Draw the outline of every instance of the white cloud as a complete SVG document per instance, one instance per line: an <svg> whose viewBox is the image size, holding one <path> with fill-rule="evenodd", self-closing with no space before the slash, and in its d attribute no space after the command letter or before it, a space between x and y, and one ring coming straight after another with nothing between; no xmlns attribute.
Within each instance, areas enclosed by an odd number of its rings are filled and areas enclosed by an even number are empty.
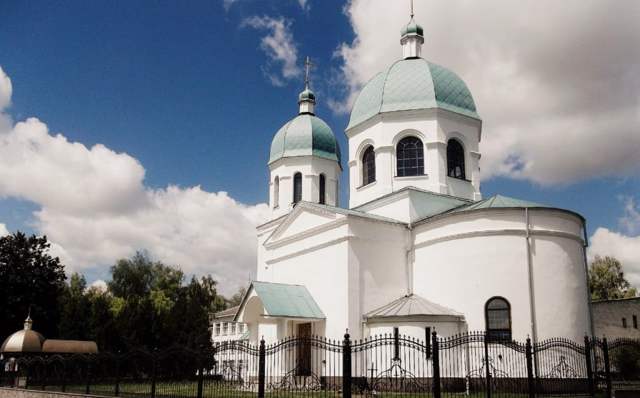
<svg viewBox="0 0 640 398"><path fill-rule="evenodd" d="M298 65L297 54L297 48L291 30L291 23L282 17L276 18L265 16L260 17L254 16L244 20L242 24L258 30L266 31L267 35L261 38L260 48L264 51L268 59L263 71L273 85L278 86L284 86L289 80L300 77L302 70ZM275 67L280 70L274 71Z"/></svg>
<svg viewBox="0 0 640 398"><path fill-rule="evenodd" d="M116 259L131 256L136 250L145 249L155 258L169 264L179 265L186 273L213 274L221 283L221 290L229 294L246 281L248 273L255 269L256 253L255 226L266 218L268 209L266 204L250 206L234 201L226 192L210 193L196 187L169 186L163 189L152 189L144 185L144 168L136 159L124 153L117 153L102 145L89 148L78 142L69 142L62 134L51 134L45 124L36 118L31 118L0 130L0 196L24 199L35 203L40 207L34 214L36 228L53 242L51 251L69 266L68 271L85 271L92 268L112 265ZM0 73L0 81L9 80L4 73ZM0 113L0 121L8 119L7 115Z"/></svg>
<svg viewBox="0 0 640 398"><path fill-rule="evenodd" d="M307 0L298 0L298 3L302 10L306 12L308 12L310 9L310 2Z"/></svg>
<svg viewBox="0 0 640 398"><path fill-rule="evenodd" d="M223 7L228 13L228 11L232 5L236 3L239 0L223 0Z"/></svg>
<svg viewBox="0 0 640 398"><path fill-rule="evenodd" d="M631 175L640 169L640 80L636 70L640 60L639 2L605 2L594 0L573 0L561 2L517 1L503 0L459 2L416 0L416 20L425 28L424 56L457 72L468 84L483 119L482 174L484 179L499 175L546 184L562 184L598 176ZM399 29L408 22L408 9L400 5L393 7L385 0L352 0L345 9L355 32L354 42L341 44L335 54L341 62L340 74L344 96L332 102L333 110L347 112L359 89L368 79L401 56Z"/></svg>
<svg viewBox="0 0 640 398"><path fill-rule="evenodd" d="M91 283L88 288L89 289L93 288L99 291L100 292L106 292L107 290L107 284L104 280L98 279Z"/></svg>
<svg viewBox="0 0 640 398"><path fill-rule="evenodd" d="M11 104L12 88L12 84L10 78L6 74L0 66L0 112L7 108Z"/></svg>
<svg viewBox="0 0 640 398"><path fill-rule="evenodd" d="M0 223L0 237L5 236L10 234L10 233L7 228L5 224L4 223Z"/></svg>
<svg viewBox="0 0 640 398"><path fill-rule="evenodd" d="M590 246L588 252L590 262L596 255L605 256L611 256L617 258L622 264L627 280L635 286L640 288L640 236L628 236L605 228L600 227L595 232L591 238Z"/></svg>
<svg viewBox="0 0 640 398"><path fill-rule="evenodd" d="M633 197L623 197L624 205L624 215L618 220L623 230L630 234L640 234L640 211Z"/></svg>

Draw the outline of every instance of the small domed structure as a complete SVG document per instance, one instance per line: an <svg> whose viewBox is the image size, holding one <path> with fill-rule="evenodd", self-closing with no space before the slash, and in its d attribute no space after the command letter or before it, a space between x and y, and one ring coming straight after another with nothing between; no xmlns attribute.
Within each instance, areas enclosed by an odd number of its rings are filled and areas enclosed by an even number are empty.
<svg viewBox="0 0 640 398"><path fill-rule="evenodd" d="M32 327L33 322L29 315L25 320L24 325L24 329L16 332L11 335L5 340L0 348L0 353L38 353L42 351L42 345L45 339L41 334L33 330Z"/></svg>
<svg viewBox="0 0 640 398"><path fill-rule="evenodd" d="M312 114L302 113L291 120L281 127L275 135L272 141L270 153L269 164L286 157L309 156L315 156L326 159L340 162L340 152L338 144L332 129L321 119Z"/></svg>

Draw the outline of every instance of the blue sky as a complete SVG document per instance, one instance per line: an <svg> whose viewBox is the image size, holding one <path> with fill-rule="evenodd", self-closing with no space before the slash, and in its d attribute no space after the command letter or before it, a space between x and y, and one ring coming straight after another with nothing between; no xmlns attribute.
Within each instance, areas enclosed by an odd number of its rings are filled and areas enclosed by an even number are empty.
<svg viewBox="0 0 640 398"><path fill-rule="evenodd" d="M314 60L313 85L319 100L317 112L334 130L345 153L347 147L343 131L348 121L348 105L362 83L400 54L397 34L408 16L403 2L379 2L303 1L212 0L197 2L68 1L63 4L41 1L0 3L0 66L11 82L11 97L3 112L16 123L35 116L50 129L43 145L58 133L89 150L99 143L111 152L101 160L118 159L144 174L144 180L123 183L123 192L145 191L147 196L170 197L169 186L177 186L175 195L184 195L197 185L205 193L225 192L250 224L264 215L260 204L267 200L267 162L270 140L278 128L297 113L296 96L302 88L301 66L305 55ZM589 54L604 46L622 64L638 67L638 29L624 19L600 16L601 6L587 1L577 14L569 2L544 13L533 4L519 8L497 1L490 3L501 9L478 14L470 5L417 1L417 20L426 27L425 56L456 70L469 84L484 122L481 168L487 171L481 188L485 197L497 193L575 210L587 218L590 237L600 228L629 255L628 245L640 243L636 201L640 198L638 142L638 80L619 65L598 64ZM91 280L109 277L106 270L111 258L143 247L162 259L163 252L133 231L125 237L111 238L112 227L94 224L96 218L59 203L82 203L82 197L66 198L55 187L74 183L74 176L84 174L80 160L47 180L44 166L44 177L0 188L0 221L10 231L21 230L48 234L77 270L87 273ZM224 280L234 268L229 284L234 285L253 269L251 255L235 263L230 253L220 254L213 247L196 258L170 250L163 255L194 273L212 272ZM95 232L96 242L107 242L101 255L86 254L91 249L73 247L87 232L75 236L61 226L81 226ZM109 201L108 220L139 212L128 192ZM544 18L543 28L568 32L561 44L539 37L535 18ZM630 104L586 94L622 86ZM612 119L611 130L576 130L549 144L567 126L598 126ZM95 172L108 177L96 195L108 198L112 172ZM510 24L499 21L524 21L523 8L529 8L531 23ZM442 27L447 18L470 23L455 23L455 31ZM543 54L549 62L534 64L530 59ZM51 192L41 196L37 191L43 182ZM520 38L493 40L510 34L511 28ZM89 172L92 187L102 183ZM638 16L635 6L623 13ZM342 190L342 203L347 203L347 189ZM62 199L52 204L47 199L58 195ZM574 60L561 60L568 50ZM250 236L251 228L244 228L241 236ZM632 274L640 263L627 265ZM601 41L584 43L593 35ZM508 161L517 156L518 168ZM566 74L559 84L550 82ZM278 55L283 45L288 54ZM608 143L622 140L621 147ZM272 37L271 48L264 40Z"/></svg>

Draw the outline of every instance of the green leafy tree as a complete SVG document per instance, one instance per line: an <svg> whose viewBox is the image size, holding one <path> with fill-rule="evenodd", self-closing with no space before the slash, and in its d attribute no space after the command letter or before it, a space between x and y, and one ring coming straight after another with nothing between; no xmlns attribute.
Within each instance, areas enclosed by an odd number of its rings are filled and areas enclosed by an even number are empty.
<svg viewBox="0 0 640 398"><path fill-rule="evenodd" d="M90 324L90 303L88 297L84 294L87 287L86 279L81 275L77 273L73 273L64 288L59 299L61 304L60 313L59 331L62 338L69 339L84 340L88 339L91 333Z"/></svg>
<svg viewBox="0 0 640 398"><path fill-rule="evenodd" d="M39 237L34 235L28 236L21 232L17 232L0 238L0 340L22 327L23 322L30 307L32 317L35 321L35 328L49 338L57 337L57 331L59 316L58 300L64 288L65 274L63 265L57 257L53 257L49 254L50 244L45 236Z"/></svg>
<svg viewBox="0 0 640 398"><path fill-rule="evenodd" d="M608 256L604 257L596 256L592 262L589 269L589 281L592 299L597 300L628 298L637 296L637 292L636 288L631 286L624 276L621 263L617 259Z"/></svg>

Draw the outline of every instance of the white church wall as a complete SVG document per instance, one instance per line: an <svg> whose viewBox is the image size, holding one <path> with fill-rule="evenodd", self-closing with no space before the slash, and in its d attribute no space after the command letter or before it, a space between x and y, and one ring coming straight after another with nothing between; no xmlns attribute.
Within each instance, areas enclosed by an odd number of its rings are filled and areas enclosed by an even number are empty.
<svg viewBox="0 0 640 398"><path fill-rule="evenodd" d="M439 337L447 337L466 332L466 325L461 322L454 322L450 321L446 322L434 321L425 322L407 321L391 322L374 322L367 325L365 337L388 335L393 335L395 326L399 328L399 334L405 336L419 340L424 342L426 337L426 328L430 328L431 332L436 332Z"/></svg>
<svg viewBox="0 0 640 398"><path fill-rule="evenodd" d="M536 316L538 334L538 340L561 336L573 339L575 341L582 341L585 335L591 335L588 302L588 292L585 273L583 252L581 245L577 240L560 237L546 236L534 236L532 240L532 250Z"/></svg>
<svg viewBox="0 0 640 398"><path fill-rule="evenodd" d="M397 196L387 198L388 200L383 199L376 203L376 207L367 207L365 211L368 213L377 215L401 221L402 222L408 223L412 221L413 216L411 203L408 190Z"/></svg>
<svg viewBox="0 0 640 398"><path fill-rule="evenodd" d="M502 296L510 302L514 337L518 339L524 338L530 333L528 285L528 277L526 265L526 250L524 238L515 236L478 236L480 237L462 238L443 241L416 249L414 279L414 291L427 299L464 314L470 331L485 330L484 308L486 301L495 296Z"/></svg>
<svg viewBox="0 0 640 398"><path fill-rule="evenodd" d="M514 339L524 340L527 335L533 336L530 300L524 209L491 209L447 216L433 222L416 226L415 237L414 291L428 299L463 313L467 319L469 330L485 330L484 305L492 296L501 296L510 301ZM581 340L590 323L582 246L581 221L578 217L563 211L548 209L529 209L530 225L536 225L531 231L531 251L535 305L538 340L547 337L566 337Z"/></svg>
<svg viewBox="0 0 640 398"><path fill-rule="evenodd" d="M322 233L320 237L315 236L300 240L288 245L270 250L270 254L274 260L267 262L269 281L288 284L296 284L305 286L327 317L325 327L326 335L336 337L343 335L348 315L349 292L347 288L348 280L348 245L346 237L346 225L334 230ZM335 240L336 236L343 236L343 240Z"/></svg>
<svg viewBox="0 0 640 398"><path fill-rule="evenodd" d="M441 110L427 109L429 110L401 111L380 115L361 125L346 131L349 138L350 198L350 207L355 207L381 196L408 186L412 186L438 193L443 193L475 200L480 200L480 183L478 169L479 152L478 147L480 136L481 122ZM425 161L425 176L397 177L395 150L398 141L408 135L415 135L423 141ZM459 181L446 176L446 144L449 138L457 138L465 149L465 174L468 181ZM376 182L362 188L362 164L361 159L363 151L369 145L373 145L376 152Z"/></svg>
<svg viewBox="0 0 640 398"><path fill-rule="evenodd" d="M353 306L350 305L351 318L349 327L354 337L359 339L362 335L362 315L367 312L386 304L406 294L408 289L406 259L406 253L408 241L408 231L402 226L362 219L352 217L349 222L351 234L357 238L349 240L350 254L349 270L351 283L355 285L350 289Z"/></svg>
<svg viewBox="0 0 640 398"><path fill-rule="evenodd" d="M334 161L316 157L308 156L301 156L297 157L288 157L279 160L270 165L270 206L272 210L272 217L275 218L286 214L293 209L293 175L299 171L302 175L302 200L310 202L319 202L319 175L324 174L326 178L325 189L326 194L325 199L326 204L334 206L338 203L339 191L339 178L341 171L339 165ZM279 202L276 208L275 204L274 182L277 175L279 179L279 191L278 198Z"/></svg>

